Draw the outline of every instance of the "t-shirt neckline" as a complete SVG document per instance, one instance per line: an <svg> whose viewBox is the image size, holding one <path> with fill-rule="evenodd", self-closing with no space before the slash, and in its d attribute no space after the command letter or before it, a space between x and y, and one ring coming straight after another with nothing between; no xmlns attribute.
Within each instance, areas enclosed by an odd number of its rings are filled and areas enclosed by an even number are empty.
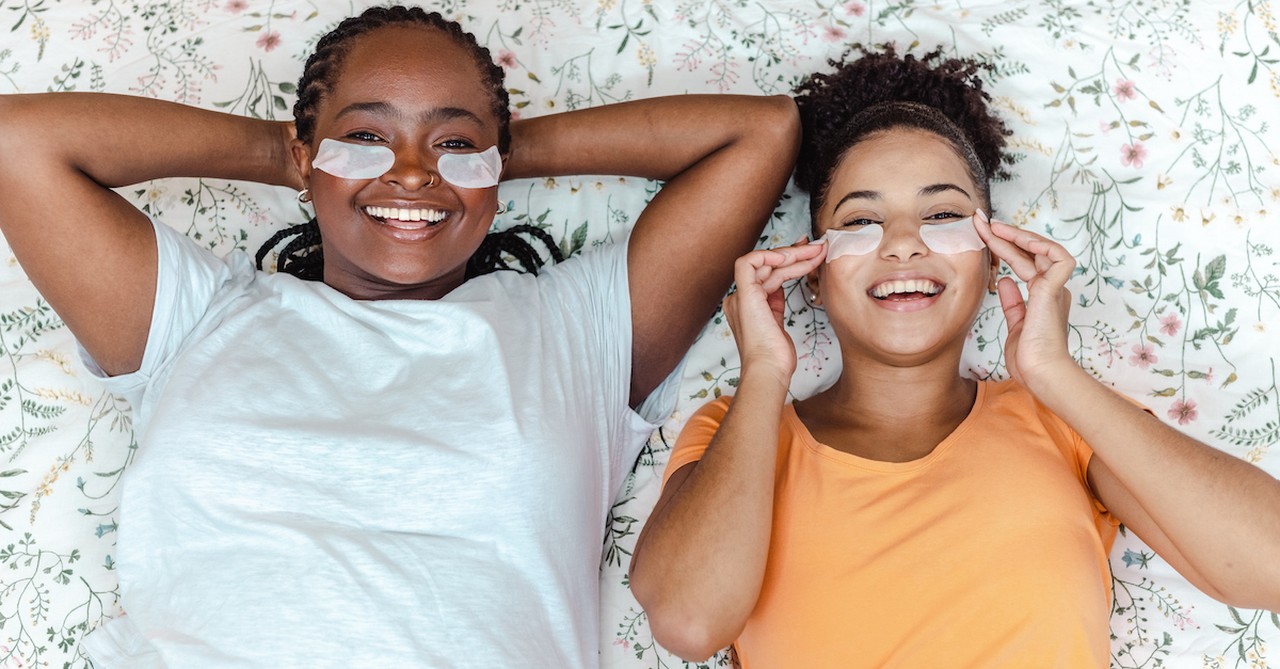
<svg viewBox="0 0 1280 669"><path fill-rule="evenodd" d="M904 462L894 462L875 460L845 452L818 441L799 418L792 404L786 404L783 417L805 448L818 456L844 465L872 471L888 473L903 473L912 472L929 466L943 458L978 419L987 399L988 383L978 380L974 403L969 412L957 427L949 434L929 453L921 458Z"/></svg>

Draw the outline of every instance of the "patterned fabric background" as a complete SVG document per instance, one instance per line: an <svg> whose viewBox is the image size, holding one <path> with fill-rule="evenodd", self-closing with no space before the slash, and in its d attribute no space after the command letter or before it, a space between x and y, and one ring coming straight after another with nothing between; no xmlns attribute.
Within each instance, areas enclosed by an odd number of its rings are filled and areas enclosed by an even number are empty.
<svg viewBox="0 0 1280 669"><path fill-rule="evenodd" d="M919 51L935 47L988 60L993 103L1013 125L1018 174L995 188L996 217L1049 234L1078 255L1071 342L1081 365L1192 435L1280 474L1280 402L1274 341L1280 330L1280 272L1277 267L1280 167L1273 121L1280 118L1280 45L1269 0L1202 2L1186 0L855 0L757 1L591 0L446 0L430 5L473 30L505 69L516 112L526 117L640 97L683 92L782 93L854 42L892 42ZM0 248L0 666L84 666L77 643L85 632L120 610L113 558L120 479L136 449L129 407L86 377L67 330L29 283L6 246ZM133 93L268 118L288 118L301 62L322 33L365 4L235 0L0 0L0 94L72 90ZM1122 535L1112 555L1115 595L1112 623L1114 667L1265 667L1280 635L1280 615L1227 607L1199 594L1138 540ZM604 667L651 668L683 665L656 646L625 582L630 550L653 502L671 442L687 413L708 397L733 391L738 367L727 325L712 321L688 360L679 412L654 437L615 507L602 555ZM120 190L141 208L219 252L256 248L273 230L308 217L287 190L250 184L188 179L158 181ZM569 251L617 238L658 186L642 180L589 176L505 183L500 193L513 207L497 224L532 222L549 229ZM791 325L801 360L793 391L810 394L839 368L822 316L792 295ZM1003 319L994 300L980 313L966 365L978 377L1002 376ZM808 228L803 197L790 193L760 243L787 244ZM49 192L49 216L75 216Z"/></svg>

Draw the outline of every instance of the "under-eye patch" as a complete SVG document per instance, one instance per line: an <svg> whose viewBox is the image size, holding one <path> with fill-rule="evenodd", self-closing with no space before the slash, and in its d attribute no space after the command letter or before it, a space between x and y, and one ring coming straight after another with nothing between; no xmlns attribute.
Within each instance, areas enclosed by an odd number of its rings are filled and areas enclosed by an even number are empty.
<svg viewBox="0 0 1280 669"><path fill-rule="evenodd" d="M372 179L382 176L394 166L396 154L387 146L354 144L326 138L321 141L317 155L312 164L314 168L344 179ZM502 166L501 157L497 147L493 146L479 153L447 154L437 159L437 171L443 180L458 187L470 189L491 188L499 183Z"/></svg>
<svg viewBox="0 0 1280 669"><path fill-rule="evenodd" d="M947 255L980 250L986 246L979 236L974 225L974 216L946 223L921 225L919 232L922 242L933 252ZM837 230L831 228L823 236L828 245L826 262L831 262L841 257L866 255L876 250L883 239L883 228L879 225L865 225L852 229Z"/></svg>
<svg viewBox="0 0 1280 669"><path fill-rule="evenodd" d="M864 225L856 228L843 230L829 229L823 236L827 244L826 262L830 263L838 258L846 256L859 256L871 253L879 246L883 236L883 228L879 225Z"/></svg>
<svg viewBox="0 0 1280 669"><path fill-rule="evenodd" d="M395 153L389 147L348 143L326 138L321 141L316 157L311 164L314 168L344 179L370 179L377 178L391 169L395 161Z"/></svg>
<svg viewBox="0 0 1280 669"><path fill-rule="evenodd" d="M470 189L479 189L493 187L499 183L502 167L501 157L497 147L493 146L479 153L447 154L440 157L437 162L437 169L442 179L458 187Z"/></svg>
<svg viewBox="0 0 1280 669"><path fill-rule="evenodd" d="M978 234L974 225L974 216L943 224L921 226L920 236L924 244L932 251L943 254L956 254L964 252L981 250L986 246Z"/></svg>

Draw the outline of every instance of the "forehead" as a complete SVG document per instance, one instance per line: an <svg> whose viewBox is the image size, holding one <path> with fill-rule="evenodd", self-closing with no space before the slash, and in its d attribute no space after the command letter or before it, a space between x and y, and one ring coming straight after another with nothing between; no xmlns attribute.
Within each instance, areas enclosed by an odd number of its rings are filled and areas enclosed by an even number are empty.
<svg viewBox="0 0 1280 669"><path fill-rule="evenodd" d="M485 84L479 67L470 51L441 30L426 26L409 25L405 26L384 26L355 37L344 58L330 92L322 106L321 114L333 114L352 103L386 102L403 111L411 113L439 107L458 107L472 112L488 123L496 125L497 120L492 111L492 97Z"/></svg>
<svg viewBox="0 0 1280 669"><path fill-rule="evenodd" d="M844 155L833 173L831 181L831 195L843 196L840 188L847 190L879 190L887 197L889 193L872 186L879 184L885 187L896 186L893 191L916 191L918 186L939 183L953 183L976 195L977 189L966 163L947 140L933 133L915 128L895 128L874 134L851 147Z"/></svg>

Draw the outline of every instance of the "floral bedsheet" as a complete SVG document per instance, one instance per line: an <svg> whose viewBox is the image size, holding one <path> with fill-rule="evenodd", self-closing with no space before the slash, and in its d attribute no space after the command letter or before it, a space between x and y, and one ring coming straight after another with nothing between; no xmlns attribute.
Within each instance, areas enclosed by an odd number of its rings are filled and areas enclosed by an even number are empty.
<svg viewBox="0 0 1280 669"><path fill-rule="evenodd" d="M805 0L442 0L428 4L475 31L505 70L516 114L525 117L628 99L679 92L783 93L855 42L892 42L917 51L938 47L991 62L989 81L996 108L1012 123L1017 175L994 189L996 216L1055 237L1079 257L1070 340L1082 366L1190 434L1280 475L1280 396L1276 366L1280 328L1280 274L1275 253L1280 239L1280 141L1273 124L1280 116L1280 40L1271 1L1107 0ZM119 482L136 449L129 407L86 376L69 333L0 244L0 666L86 666L77 643L97 623L120 612L114 559ZM291 0L0 0L0 93L71 90L127 92L267 118L288 117L300 64L319 36L365 4ZM1265 667L1280 636L1278 613L1233 609L1202 596L1136 538L1123 534L1113 552L1113 667ZM709 324L687 362L678 412L651 440L612 513L602 554L602 665L637 669L683 665L656 645L625 582L630 550L654 500L670 445L685 416L702 401L733 389L738 369L728 326L718 317ZM173 179L119 189L139 207L218 252L255 248L274 230L308 216L287 190L218 180ZM658 186L642 180L587 176L505 183L500 194L512 207L497 224L533 223L547 228L569 252L617 238ZM839 368L823 316L792 294L789 320L801 361L793 392L812 393ZM991 300L975 326L965 365L978 378L1002 376L1003 318ZM789 190L760 245L788 243L807 228L804 197ZM49 192L50 215L75 217Z"/></svg>

